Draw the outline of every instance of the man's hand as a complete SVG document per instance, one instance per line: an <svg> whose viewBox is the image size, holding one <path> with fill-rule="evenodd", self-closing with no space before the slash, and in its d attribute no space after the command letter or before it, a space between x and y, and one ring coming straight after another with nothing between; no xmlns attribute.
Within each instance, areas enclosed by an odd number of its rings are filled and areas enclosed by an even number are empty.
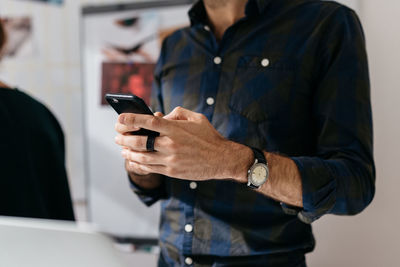
<svg viewBox="0 0 400 267"><path fill-rule="evenodd" d="M178 106L169 114L164 117L138 114L121 114L115 127L119 134L116 138L116 143L123 147L123 157L128 160L131 170L138 174L158 173L176 178L192 180L200 180L233 178L242 179L243 183L247 181L246 171L252 163L252 151L248 147L229 141L219 134L204 115L187 110ZM159 132L160 136L155 139L155 152L146 152L147 136L135 136L126 133L143 128Z"/></svg>
<svg viewBox="0 0 400 267"><path fill-rule="evenodd" d="M119 134L116 138L116 142L123 147L123 155L127 162L127 170L131 172L131 179L142 186L149 189L159 186L162 181L160 174L176 178L191 180L226 179L233 179L240 183L247 183L247 171L254 161L253 151L246 146L230 141L221 136L203 115L178 107L169 114L163 117L161 113L155 114L157 116L132 114L121 114L115 127ZM289 158L270 153L264 152L270 167L270 175L266 183L257 190L260 193L288 204L300 207L302 206L302 189L300 173L295 163ZM130 135L129 132L138 130L143 128L159 132L160 136L155 139L155 152L146 152L146 146L147 137ZM137 174L132 177L132 173Z"/></svg>
<svg viewBox="0 0 400 267"><path fill-rule="evenodd" d="M142 178L139 180L148 180L147 176L152 173L150 173L141 169L139 164L136 163L127 159L125 161L125 168L132 178L133 175L138 176L138 178ZM123 157L125 155L125 151L131 149L128 147L122 147L122 153ZM161 112L157 112L153 115L158 117L162 117L164 116ZM126 135L130 135L130 132L118 132L121 134ZM132 128L132 131L135 131L141 129L139 128L135 128L137 129ZM117 141L119 137L120 136L116 136L115 141L116 139L116 143L118 143Z"/></svg>

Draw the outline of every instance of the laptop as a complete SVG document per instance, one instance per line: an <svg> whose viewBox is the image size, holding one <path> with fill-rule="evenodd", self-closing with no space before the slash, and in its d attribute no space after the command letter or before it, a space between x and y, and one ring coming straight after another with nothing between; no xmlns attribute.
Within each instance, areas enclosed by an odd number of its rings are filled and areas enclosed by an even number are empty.
<svg viewBox="0 0 400 267"><path fill-rule="evenodd" d="M98 267L127 267L113 243L111 239L100 233L92 226L88 224L46 220L9 217L4 217L0 216L0 266L11 267L89 267L93 266Z"/></svg>

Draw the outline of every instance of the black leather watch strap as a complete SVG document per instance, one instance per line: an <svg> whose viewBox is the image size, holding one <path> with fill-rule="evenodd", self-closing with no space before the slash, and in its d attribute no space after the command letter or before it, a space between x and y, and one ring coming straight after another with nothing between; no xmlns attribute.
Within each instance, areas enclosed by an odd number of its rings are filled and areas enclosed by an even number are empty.
<svg viewBox="0 0 400 267"><path fill-rule="evenodd" d="M257 189L260 188L256 186L251 183L248 183L247 186L252 189Z"/></svg>
<svg viewBox="0 0 400 267"><path fill-rule="evenodd" d="M247 186L253 189L259 189L261 185L257 185L253 184L252 179L252 172L254 168L258 168L256 164L261 164L265 165L266 171L266 175L265 179L263 183L265 183L266 179L267 179L269 174L268 165L267 161L264 154L262 150L258 149L259 148L249 147L252 149L255 159L253 164L249 170L248 171L248 181Z"/></svg>
<svg viewBox="0 0 400 267"><path fill-rule="evenodd" d="M267 162L267 161L263 152L261 152L263 151L257 148L251 147L250 147L253 151L255 159L257 159L258 162L261 163L268 165Z"/></svg>

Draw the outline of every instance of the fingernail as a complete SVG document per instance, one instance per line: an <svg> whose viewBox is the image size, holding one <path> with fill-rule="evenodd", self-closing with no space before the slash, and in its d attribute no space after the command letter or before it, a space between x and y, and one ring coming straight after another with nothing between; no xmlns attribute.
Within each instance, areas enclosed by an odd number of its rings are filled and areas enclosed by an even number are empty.
<svg viewBox="0 0 400 267"><path fill-rule="evenodd" d="M127 153L127 151L126 150L122 150L121 153L123 157L126 157Z"/></svg>
<svg viewBox="0 0 400 267"><path fill-rule="evenodd" d="M115 141L118 145L120 142L120 136L116 136L115 139Z"/></svg>
<svg viewBox="0 0 400 267"><path fill-rule="evenodd" d="M125 120L125 115L121 114L123 115L120 115L118 121L122 124L124 124Z"/></svg>
<svg viewBox="0 0 400 267"><path fill-rule="evenodd" d="M134 162L130 161L129 162L128 164L131 166L134 166Z"/></svg>

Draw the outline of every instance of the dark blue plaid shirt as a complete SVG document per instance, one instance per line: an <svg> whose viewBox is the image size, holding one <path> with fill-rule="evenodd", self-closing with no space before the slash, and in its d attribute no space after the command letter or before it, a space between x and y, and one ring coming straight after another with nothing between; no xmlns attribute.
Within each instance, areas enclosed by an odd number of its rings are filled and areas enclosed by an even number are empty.
<svg viewBox="0 0 400 267"><path fill-rule="evenodd" d="M314 244L310 223L326 214L349 215L359 213L370 203L374 194L375 172L372 151L372 130L369 77L363 32L356 14L351 10L334 2L327 2L312 0L250 0L246 7L246 16L228 29L219 43L207 25L207 18L202 2L196 3L189 13L191 26L178 31L165 40L156 70L156 81L153 90L153 108L166 114L179 106L204 114L218 131L228 139L267 151L286 155L294 160L301 174L303 195L303 209L298 211L232 181L213 180L195 183L166 177L162 187L151 191L134 189L148 206L162 198L162 209L160 231L160 244L167 261L184 262L184 257L195 257L200 255L237 256L267 255L267 259L286 253L304 253L313 250ZM277 266L291 266L288 256L286 261L279 262Z"/></svg>

